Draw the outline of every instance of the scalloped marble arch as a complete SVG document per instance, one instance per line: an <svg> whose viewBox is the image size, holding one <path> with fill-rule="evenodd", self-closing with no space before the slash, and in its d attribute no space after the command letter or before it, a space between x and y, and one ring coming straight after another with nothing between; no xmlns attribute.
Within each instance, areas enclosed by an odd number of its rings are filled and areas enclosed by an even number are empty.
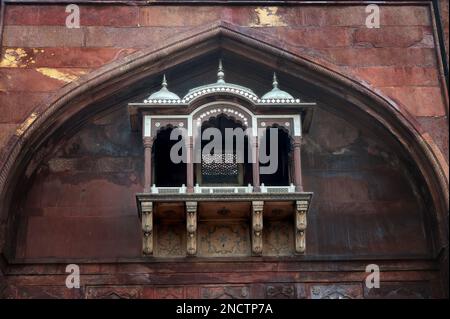
<svg viewBox="0 0 450 319"><path fill-rule="evenodd" d="M242 33L240 28L231 24L221 22L192 29L185 33L169 39L157 47L151 47L108 64L82 77L57 91L51 100L36 109L9 140L0 157L0 222L13 222L11 206L11 198L17 185L17 181L24 172L30 160L39 152L39 148L56 130L82 110L86 110L101 99L154 74L158 74L169 68L218 50L226 50L266 66L279 73L284 73L311 84L337 99L345 100L346 110L363 112L366 121L373 121L388 131L402 146L424 178L433 202L434 208L431 213L438 226L434 235L438 248L445 246L448 239L448 222L447 218L449 190L448 185L448 167L443 158L439 156L437 148L424 139L420 126L407 112L405 108L379 93L363 82L340 73L333 64L284 50L281 42L275 39L268 41L267 35L260 35L258 31L252 30L250 35ZM12 231L11 224L6 226L6 231ZM438 256L438 249L432 254Z"/></svg>

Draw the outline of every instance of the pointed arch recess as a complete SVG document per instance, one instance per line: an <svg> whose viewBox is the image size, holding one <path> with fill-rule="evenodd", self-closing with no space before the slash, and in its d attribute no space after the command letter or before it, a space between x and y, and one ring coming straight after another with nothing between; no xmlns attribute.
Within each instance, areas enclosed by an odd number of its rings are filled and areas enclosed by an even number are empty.
<svg viewBox="0 0 450 319"><path fill-rule="evenodd" d="M179 64L218 50L225 50L249 58L274 70L311 83L336 98L345 100L348 106L365 114L367 118L378 123L399 141L424 177L436 211L434 218L438 226L436 237L439 247L445 246L448 239L448 166L422 135L421 127L404 108L362 82L342 74L332 64L290 52L282 48L282 44L276 40L267 43L267 36L258 36L258 31L252 31L250 35L242 33L238 27L228 23L221 22L193 29L163 43L157 48L149 48L108 64L60 89L45 105L40 105L24 123L21 129L9 140L0 157L0 222L10 221L11 198L18 178L25 169L27 164L47 139L63 124L68 121L76 114L94 104L101 99L146 77L156 74Z"/></svg>

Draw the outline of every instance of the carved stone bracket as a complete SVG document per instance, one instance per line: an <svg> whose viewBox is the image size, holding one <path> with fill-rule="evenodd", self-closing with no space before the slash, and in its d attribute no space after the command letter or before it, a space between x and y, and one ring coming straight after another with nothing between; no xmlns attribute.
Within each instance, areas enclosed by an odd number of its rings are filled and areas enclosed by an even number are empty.
<svg viewBox="0 0 450 319"><path fill-rule="evenodd" d="M296 201L295 220L295 252L299 254L304 254L306 247L305 239L306 233L305 235L307 225L307 221L306 214L308 210L309 202L300 200L302 201Z"/></svg>
<svg viewBox="0 0 450 319"><path fill-rule="evenodd" d="M153 255L153 202L141 202L142 217L142 221L143 243L143 255Z"/></svg>
<svg viewBox="0 0 450 319"><path fill-rule="evenodd" d="M187 201L186 204L186 214L187 244L187 252L188 256L192 256L196 255L197 251L197 202Z"/></svg>
<svg viewBox="0 0 450 319"><path fill-rule="evenodd" d="M262 235L263 227L263 213L264 201L252 201L252 253L258 256L262 255L263 249L263 239Z"/></svg>

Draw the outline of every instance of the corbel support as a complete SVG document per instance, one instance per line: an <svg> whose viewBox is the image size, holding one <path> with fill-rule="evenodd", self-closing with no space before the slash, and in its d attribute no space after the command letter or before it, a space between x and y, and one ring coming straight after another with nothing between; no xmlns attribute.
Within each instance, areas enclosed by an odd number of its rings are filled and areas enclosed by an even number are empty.
<svg viewBox="0 0 450 319"><path fill-rule="evenodd" d="M142 202L141 205L142 216L142 220L143 246L143 255L153 255L153 202Z"/></svg>
<svg viewBox="0 0 450 319"><path fill-rule="evenodd" d="M197 202L186 202L186 218L187 240L187 256L195 256L197 252Z"/></svg>
<svg viewBox="0 0 450 319"><path fill-rule="evenodd" d="M302 200L300 201L296 201L295 224L295 252L298 254L305 254L306 245L305 238L306 234L307 220L306 215L308 210L309 202Z"/></svg>
<svg viewBox="0 0 450 319"><path fill-rule="evenodd" d="M252 201L252 251L253 255L257 255L258 256L262 255L263 249L263 239L262 235L263 227L263 213L264 201Z"/></svg>

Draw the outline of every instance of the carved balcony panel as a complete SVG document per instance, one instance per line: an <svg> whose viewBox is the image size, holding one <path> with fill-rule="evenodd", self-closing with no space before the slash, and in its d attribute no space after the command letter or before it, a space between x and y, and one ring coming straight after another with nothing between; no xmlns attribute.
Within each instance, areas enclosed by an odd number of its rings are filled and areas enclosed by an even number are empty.
<svg viewBox="0 0 450 319"><path fill-rule="evenodd" d="M152 229L152 232L143 232L144 255L162 258L167 257L178 257L195 256L196 258L207 257L290 256L297 254L304 254L306 250L305 236L307 211L312 197L312 193L225 193L221 194L201 193L167 193L137 194L137 201L146 230ZM149 210L151 210L153 220L149 222Z"/></svg>

